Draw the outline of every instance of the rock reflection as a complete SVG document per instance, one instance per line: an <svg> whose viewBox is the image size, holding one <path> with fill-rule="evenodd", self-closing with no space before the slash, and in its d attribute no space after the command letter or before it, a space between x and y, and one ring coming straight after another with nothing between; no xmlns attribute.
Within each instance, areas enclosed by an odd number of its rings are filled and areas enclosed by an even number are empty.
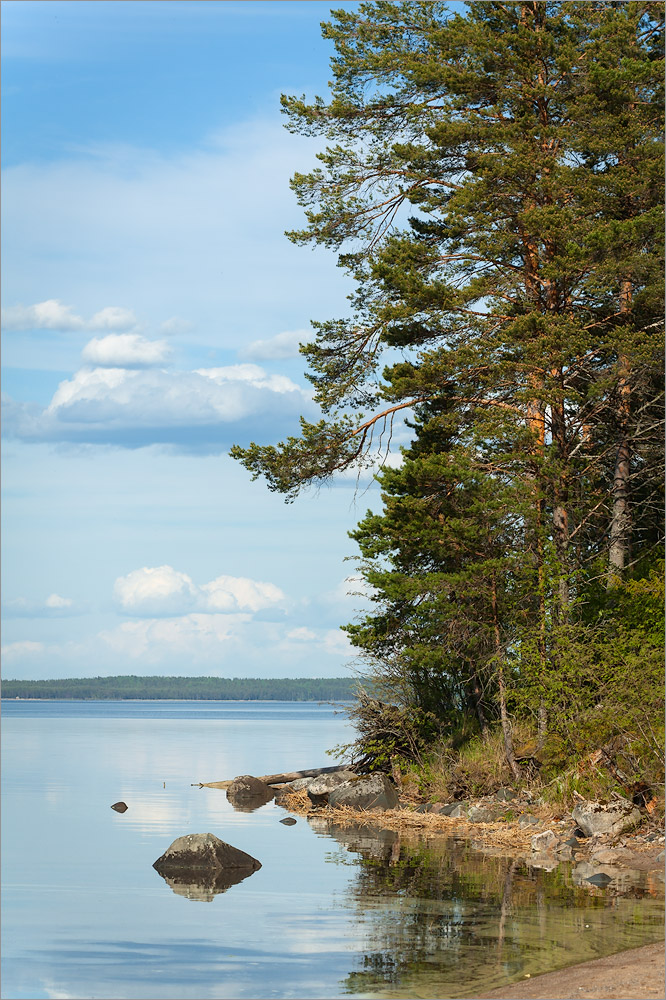
<svg viewBox="0 0 666 1000"><path fill-rule="evenodd" d="M324 817L315 814L308 817L308 823L316 833L331 836L349 851L361 854L362 857L376 859L389 862L396 856L396 845L398 857L400 848L400 836L397 832L364 825L344 825L333 823Z"/></svg>
<svg viewBox="0 0 666 1000"><path fill-rule="evenodd" d="M274 798L274 790L259 779L249 775L244 775L235 779L226 792L227 799L234 809L241 812L253 812L269 802Z"/></svg>
<svg viewBox="0 0 666 1000"><path fill-rule="evenodd" d="M238 884L254 873L251 869L235 869L216 873L203 871L189 872L180 874L160 872L158 873L176 894L192 900L211 902L215 896L224 892L234 885Z"/></svg>

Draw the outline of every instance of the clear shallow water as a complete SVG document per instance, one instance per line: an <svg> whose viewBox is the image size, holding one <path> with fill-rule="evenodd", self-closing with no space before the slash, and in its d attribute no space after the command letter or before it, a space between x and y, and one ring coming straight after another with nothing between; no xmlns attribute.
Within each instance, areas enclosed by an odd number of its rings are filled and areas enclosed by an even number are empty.
<svg viewBox="0 0 666 1000"><path fill-rule="evenodd" d="M234 812L222 790L193 788L190 783L331 764L324 751L351 738L344 719L330 707L307 703L159 702L3 702L2 733L2 996L7 1000L49 997L173 1000L195 998L461 997L578 961L659 939L663 932L663 885L652 877L641 880L627 897L574 885L567 867L549 873L483 855L462 841L400 836L372 828L338 829L319 820L283 827L284 811L271 802L254 813ZM261 860L261 870L207 902L174 893L151 865L177 835L209 831ZM122 816L109 808L118 799L130 807Z"/></svg>

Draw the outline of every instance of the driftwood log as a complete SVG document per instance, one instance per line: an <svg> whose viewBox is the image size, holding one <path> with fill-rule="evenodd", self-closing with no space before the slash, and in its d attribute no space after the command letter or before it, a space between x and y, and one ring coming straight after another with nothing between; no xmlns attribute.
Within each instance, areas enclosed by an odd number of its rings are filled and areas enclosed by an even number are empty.
<svg viewBox="0 0 666 1000"><path fill-rule="evenodd" d="M291 782L301 778L312 777L316 777L325 774L334 773L343 770L349 769L349 765L341 765L296 771L270 775L258 776L258 779L268 785L279 785ZM229 787L234 779L203 783L192 783L201 787L208 787L212 788L225 789Z"/></svg>

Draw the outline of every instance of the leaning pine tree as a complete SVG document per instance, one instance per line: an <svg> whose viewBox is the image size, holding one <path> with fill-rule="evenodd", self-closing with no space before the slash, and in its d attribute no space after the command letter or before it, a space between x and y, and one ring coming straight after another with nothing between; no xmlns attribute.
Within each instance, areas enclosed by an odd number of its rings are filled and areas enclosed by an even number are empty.
<svg viewBox="0 0 666 1000"><path fill-rule="evenodd" d="M562 649L571 645L596 578L617 586L660 543L657 346L661 335L661 192L655 185L662 151L663 4L646 3L469 2L467 16L451 15L444 3L377 1L335 14L322 30L335 46L331 101L282 98L290 129L328 140L317 170L292 180L309 225L290 238L334 248L357 284L351 318L315 323L316 340L303 348L323 418L278 446L234 447L232 454L290 500L305 486L376 459L377 438L412 410L427 457L412 450L394 476L384 472L387 537L382 551L380 522L364 521L357 534L363 556L389 559L366 570L384 603L385 623L351 628L353 640L407 680L407 694L447 718L473 710L480 727L500 715L513 768L506 688L520 678L542 742L561 714ZM405 532L389 537L398 512L390 495L401 496ZM399 479L411 475L428 481L422 492Z"/></svg>

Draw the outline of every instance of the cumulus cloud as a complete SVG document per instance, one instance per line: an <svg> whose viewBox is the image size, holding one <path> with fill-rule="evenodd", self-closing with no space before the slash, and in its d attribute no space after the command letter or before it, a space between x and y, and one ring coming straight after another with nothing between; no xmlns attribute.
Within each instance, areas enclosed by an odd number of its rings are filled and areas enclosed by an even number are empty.
<svg viewBox="0 0 666 1000"><path fill-rule="evenodd" d="M115 581L113 595L118 608L128 614L141 616L152 615L178 615L196 603L197 589L189 576L166 565L158 567L137 569Z"/></svg>
<svg viewBox="0 0 666 1000"><path fill-rule="evenodd" d="M135 333L125 333L121 334L109 334L100 338L94 338L86 344L82 352L83 361L94 366L116 368L144 368L162 364L170 352L169 346L163 341L151 341Z"/></svg>
<svg viewBox="0 0 666 1000"><path fill-rule="evenodd" d="M2 327L9 331L51 330L65 332L80 331L127 330L137 326L137 319L132 311L121 307L111 306L103 308L87 320L73 311L73 307L65 304L57 299L51 299L28 306L18 305L2 309Z"/></svg>
<svg viewBox="0 0 666 1000"><path fill-rule="evenodd" d="M119 609L126 614L140 617L175 616L190 612L222 614L254 613L286 603L286 596L278 587L271 583L253 580L248 578L223 575L199 586L186 574L176 570L167 564L159 567L143 567L117 579L114 586L114 599Z"/></svg>
<svg viewBox="0 0 666 1000"><path fill-rule="evenodd" d="M4 400L4 435L27 441L49 441L112 444L132 448L164 443L195 451L203 449L222 451L234 440L249 440L252 436L279 435L292 432L301 413L311 418L318 412L309 394L283 375L270 375L257 365L235 365L227 367L181 371L146 368L105 367L83 368L60 384L47 408L42 409L34 405L17 403L6 396ZM105 349L109 364L117 344Z"/></svg>
<svg viewBox="0 0 666 1000"><path fill-rule="evenodd" d="M239 351L240 356L252 360L273 360L290 358L299 356L299 348L302 343L309 343L312 339L312 332L305 330L295 330L282 332L268 339L254 341Z"/></svg>

